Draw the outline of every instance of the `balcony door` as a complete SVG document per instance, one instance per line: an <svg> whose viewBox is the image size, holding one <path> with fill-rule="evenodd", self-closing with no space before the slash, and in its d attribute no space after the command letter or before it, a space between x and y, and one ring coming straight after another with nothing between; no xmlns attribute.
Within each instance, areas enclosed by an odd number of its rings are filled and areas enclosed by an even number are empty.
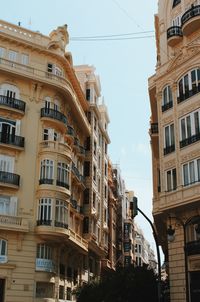
<svg viewBox="0 0 200 302"><path fill-rule="evenodd" d="M190 272L190 290L191 298L191 302L199 302L200 300L200 271L196 271L194 272Z"/></svg>
<svg viewBox="0 0 200 302"><path fill-rule="evenodd" d="M4 296L5 298L5 279L0 279L0 302L4 302L5 301Z"/></svg>
<svg viewBox="0 0 200 302"><path fill-rule="evenodd" d="M3 143L7 143L11 140L13 139L14 140L16 129L16 122L14 121L2 119L0 119L0 125L1 141Z"/></svg>

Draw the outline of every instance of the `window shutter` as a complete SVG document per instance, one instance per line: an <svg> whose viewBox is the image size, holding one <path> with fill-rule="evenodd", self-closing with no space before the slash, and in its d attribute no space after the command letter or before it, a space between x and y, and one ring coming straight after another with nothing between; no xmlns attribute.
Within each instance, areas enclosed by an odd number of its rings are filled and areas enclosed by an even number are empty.
<svg viewBox="0 0 200 302"><path fill-rule="evenodd" d="M16 129L15 134L19 136L20 134L20 129L21 121L20 120L16 120Z"/></svg>
<svg viewBox="0 0 200 302"><path fill-rule="evenodd" d="M9 214L12 216L17 216L17 197L11 197L10 202L10 207Z"/></svg>

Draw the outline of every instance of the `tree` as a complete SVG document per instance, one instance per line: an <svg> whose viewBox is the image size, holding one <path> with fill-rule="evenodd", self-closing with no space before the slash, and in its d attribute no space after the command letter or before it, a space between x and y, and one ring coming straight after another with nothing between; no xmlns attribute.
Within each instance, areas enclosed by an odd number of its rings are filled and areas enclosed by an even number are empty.
<svg viewBox="0 0 200 302"><path fill-rule="evenodd" d="M153 270L147 268L147 266L139 267L130 266L125 268L120 268L114 272L108 272L103 275L101 281L98 283L91 283L86 285L81 288L77 302L143 302L150 301L157 302L157 278Z"/></svg>

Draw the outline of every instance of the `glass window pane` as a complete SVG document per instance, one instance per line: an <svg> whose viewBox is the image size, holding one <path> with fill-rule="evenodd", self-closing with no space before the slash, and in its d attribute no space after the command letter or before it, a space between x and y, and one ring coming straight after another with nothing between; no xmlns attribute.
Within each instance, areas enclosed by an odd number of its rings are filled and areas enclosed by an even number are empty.
<svg viewBox="0 0 200 302"><path fill-rule="evenodd" d="M194 115L195 129L195 134L196 134L200 133L200 125L199 116L199 112L195 112Z"/></svg>
<svg viewBox="0 0 200 302"><path fill-rule="evenodd" d="M184 164L186 165L183 165L183 176L184 184L185 186L189 184L189 180L188 169L188 164Z"/></svg>
<svg viewBox="0 0 200 302"><path fill-rule="evenodd" d="M186 117L187 131L187 136L188 138L192 136L191 129L191 117L189 116Z"/></svg>
<svg viewBox="0 0 200 302"><path fill-rule="evenodd" d="M197 169L198 177L198 181L200 181L200 159L198 159L197 162Z"/></svg>
<svg viewBox="0 0 200 302"><path fill-rule="evenodd" d="M190 179L190 183L194 183L195 181L195 173L194 166L194 162L190 162L189 165L189 169Z"/></svg>

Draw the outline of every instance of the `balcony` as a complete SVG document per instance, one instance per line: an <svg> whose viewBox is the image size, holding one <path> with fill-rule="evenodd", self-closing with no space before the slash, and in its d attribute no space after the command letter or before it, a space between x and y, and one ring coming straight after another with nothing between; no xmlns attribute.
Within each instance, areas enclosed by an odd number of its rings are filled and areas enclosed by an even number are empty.
<svg viewBox="0 0 200 302"><path fill-rule="evenodd" d="M70 228L70 232L69 230L70 234L69 239L71 244L75 246L81 248L79 249L86 251L87 253L88 249L88 242L78 234L71 229Z"/></svg>
<svg viewBox="0 0 200 302"><path fill-rule="evenodd" d="M181 19L182 27L183 34L187 36L193 33L197 30L199 30L200 26L200 5L195 5L197 6L192 5L191 8L184 13Z"/></svg>
<svg viewBox="0 0 200 302"><path fill-rule="evenodd" d="M64 239L68 239L69 233L68 228L68 224L65 222L54 220L41 219L36 221L36 233L42 237L40 238L56 241L54 240L63 241ZM66 237L66 238L64 237L65 235Z"/></svg>
<svg viewBox="0 0 200 302"><path fill-rule="evenodd" d="M171 101L167 103L163 105L162 106L162 112L164 112L173 107L173 101Z"/></svg>
<svg viewBox="0 0 200 302"><path fill-rule="evenodd" d="M200 133L198 133L181 141L180 142L180 148L182 148L194 143L200 140Z"/></svg>
<svg viewBox="0 0 200 302"><path fill-rule="evenodd" d="M15 187L19 187L20 177L19 175L12 173L8 172L0 171L0 184L2 187L2 183L6 185L6 186L10 186L10 185Z"/></svg>
<svg viewBox="0 0 200 302"><path fill-rule="evenodd" d="M164 155L170 154L171 153L175 151L175 146L173 143L173 145L165 147L164 150Z"/></svg>
<svg viewBox="0 0 200 302"><path fill-rule="evenodd" d="M168 45L172 47L173 47L179 43L182 39L183 34L182 31L181 27L177 26L171 26L173 27L168 28L167 33L167 37Z"/></svg>
<svg viewBox="0 0 200 302"><path fill-rule="evenodd" d="M25 110L26 104L24 101L12 98L11 98L7 96L0 95L0 109L2 106L5 110L6 109L10 110L11 108L11 111L15 111L19 112L18 111L22 114L24 114Z"/></svg>
<svg viewBox="0 0 200 302"><path fill-rule="evenodd" d="M67 140L71 143L74 141L75 132L73 127L68 125L67 126L67 130L65 135L66 135Z"/></svg>
<svg viewBox="0 0 200 302"><path fill-rule="evenodd" d="M28 232L29 229L27 221L25 220L21 217L5 215L0 215L0 230L7 230L21 232Z"/></svg>
<svg viewBox="0 0 200 302"><path fill-rule="evenodd" d="M45 184L46 185L53 185L53 179L49 179L43 178L39 180L39 185Z"/></svg>
<svg viewBox="0 0 200 302"><path fill-rule="evenodd" d="M196 241L194 241L186 243L186 247L185 248L188 256L193 255L195 255L200 254L200 240Z"/></svg>
<svg viewBox="0 0 200 302"><path fill-rule="evenodd" d="M158 123L151 123L151 134L158 134L159 132L158 127Z"/></svg>
<svg viewBox="0 0 200 302"><path fill-rule="evenodd" d="M40 152L45 152L46 154L47 150L49 152L56 152L66 156L70 161L71 159L71 148L67 143L58 141L48 140L42 140L44 141L40 142Z"/></svg>
<svg viewBox="0 0 200 302"><path fill-rule="evenodd" d="M57 187L58 186L63 187L69 190L69 184L65 182L58 180L56 182Z"/></svg>
<svg viewBox="0 0 200 302"><path fill-rule="evenodd" d="M85 187L85 183L84 185L85 180L84 176L80 173L78 169L75 165L76 164L72 163L72 171L74 178L74 179L77 183L79 185L83 185L81 186Z"/></svg>
<svg viewBox="0 0 200 302"><path fill-rule="evenodd" d="M77 211L78 213L83 214L83 207L77 204L79 203L74 199L71 199L70 201L71 207Z"/></svg>
<svg viewBox="0 0 200 302"><path fill-rule="evenodd" d="M14 135L10 134L12 135L5 135L4 133L0 132L0 143L3 144L9 145L13 147L16 147L22 149L24 148L24 137Z"/></svg>
<svg viewBox="0 0 200 302"><path fill-rule="evenodd" d="M41 118L45 118L55 120L53 121L57 121L66 128L67 120L66 116L62 113L56 110L48 108L41 108Z"/></svg>
<svg viewBox="0 0 200 302"><path fill-rule="evenodd" d="M74 146L77 150L78 152L79 150L79 141L77 137L74 137Z"/></svg>

